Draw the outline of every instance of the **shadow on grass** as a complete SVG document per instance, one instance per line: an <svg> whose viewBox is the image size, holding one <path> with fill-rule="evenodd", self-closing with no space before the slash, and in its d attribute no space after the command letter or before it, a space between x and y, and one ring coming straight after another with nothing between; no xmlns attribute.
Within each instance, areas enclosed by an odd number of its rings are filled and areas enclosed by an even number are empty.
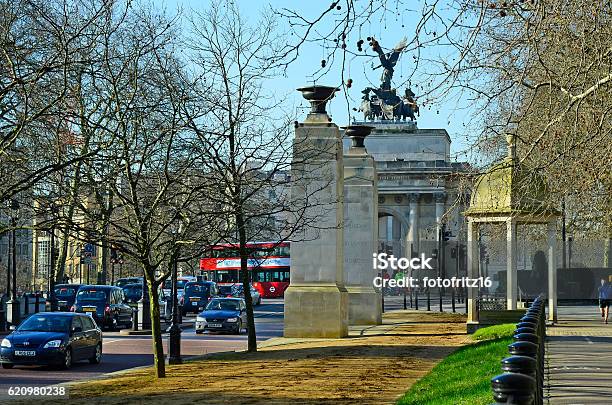
<svg viewBox="0 0 612 405"><path fill-rule="evenodd" d="M493 402L490 386L490 379L494 376L501 373L500 362L503 358L508 356L507 346L513 341L509 336L497 339L475 343L461 348L451 354L434 367L430 373L415 383L405 395L398 400L399 405L422 405L431 404L440 405L461 404L470 405L489 404Z"/></svg>

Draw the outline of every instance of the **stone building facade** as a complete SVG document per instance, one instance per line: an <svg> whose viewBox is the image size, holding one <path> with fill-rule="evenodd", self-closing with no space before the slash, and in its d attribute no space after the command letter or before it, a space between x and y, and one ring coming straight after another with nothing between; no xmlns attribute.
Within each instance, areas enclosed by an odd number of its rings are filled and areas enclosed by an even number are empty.
<svg viewBox="0 0 612 405"><path fill-rule="evenodd" d="M465 275L465 227L462 213L466 208L467 196L460 190L459 183L461 176L469 167L467 163L451 161L450 152L451 139L445 129L418 129L415 122L376 122L369 121L355 124L374 126L372 133L365 140L365 147L375 160L378 174L378 209L379 227L378 250L403 257L413 257L422 253L428 256L437 256L442 223L446 232L444 244L444 260L446 264L447 275L452 276L458 271ZM344 149L348 148L349 140L344 139Z"/></svg>

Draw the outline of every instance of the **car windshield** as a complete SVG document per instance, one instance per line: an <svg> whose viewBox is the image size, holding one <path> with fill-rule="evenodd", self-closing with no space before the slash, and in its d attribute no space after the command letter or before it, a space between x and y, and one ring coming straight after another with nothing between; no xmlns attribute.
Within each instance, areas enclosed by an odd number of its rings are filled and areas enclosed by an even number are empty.
<svg viewBox="0 0 612 405"><path fill-rule="evenodd" d="M198 284L189 284L185 286L185 295L188 296L206 296L208 295L210 290L210 286L207 284L202 285Z"/></svg>
<svg viewBox="0 0 612 405"><path fill-rule="evenodd" d="M177 280L177 289L184 289L185 285L188 281L189 280L179 280L181 279ZM164 282L163 289L171 290L172 288L172 281L169 279Z"/></svg>
<svg viewBox="0 0 612 405"><path fill-rule="evenodd" d="M137 283L141 282L141 280L139 279L133 278L135 279L121 279L117 280L116 285L116 286L121 287L122 287L128 284Z"/></svg>
<svg viewBox="0 0 612 405"><path fill-rule="evenodd" d="M56 297L57 296L64 297L64 296L71 297L75 295L77 291L77 289L73 287L59 287L54 289Z"/></svg>
<svg viewBox="0 0 612 405"><path fill-rule="evenodd" d="M213 300L207 305L206 310L217 310L238 311L239 309L239 304L237 301L231 300Z"/></svg>
<svg viewBox="0 0 612 405"><path fill-rule="evenodd" d="M23 322L17 329L19 332L35 331L42 332L68 332L71 324L72 318L68 316L46 315L33 315Z"/></svg>
<svg viewBox="0 0 612 405"><path fill-rule="evenodd" d="M244 291L243 286L244 285L234 285L232 290L232 294L238 295L242 295ZM254 287L251 286L250 290L252 293L256 291Z"/></svg>
<svg viewBox="0 0 612 405"><path fill-rule="evenodd" d="M231 285L221 285L223 286L218 286L219 293L222 294L226 295L227 294L231 294L233 289Z"/></svg>
<svg viewBox="0 0 612 405"><path fill-rule="evenodd" d="M125 296L129 299L140 298L142 294L142 287L140 286L127 286L123 288L123 289Z"/></svg>
<svg viewBox="0 0 612 405"><path fill-rule="evenodd" d="M88 289L83 290L79 290L77 294L76 301L106 301L106 292L102 290Z"/></svg>

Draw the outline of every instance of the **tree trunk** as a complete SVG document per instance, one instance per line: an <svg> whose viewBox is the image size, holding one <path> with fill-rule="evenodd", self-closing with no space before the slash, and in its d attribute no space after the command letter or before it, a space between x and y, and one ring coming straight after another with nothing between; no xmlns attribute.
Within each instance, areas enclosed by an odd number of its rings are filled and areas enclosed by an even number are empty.
<svg viewBox="0 0 612 405"><path fill-rule="evenodd" d="M147 277L147 284L149 291L150 302L149 303L151 319L152 343L154 358L154 365L157 378L165 378L165 361L161 333L160 313L159 298L157 288L154 287L152 281L155 271L153 270L145 270Z"/></svg>
<svg viewBox="0 0 612 405"><path fill-rule="evenodd" d="M251 281L250 273L248 269L248 251L246 247L247 242L246 237L246 230L244 224L244 219L240 209L236 214L236 220L239 236L239 247L241 263L241 275L245 300L246 304L247 316L248 342L248 352L256 352L257 350L256 332L255 327L252 296L250 291Z"/></svg>

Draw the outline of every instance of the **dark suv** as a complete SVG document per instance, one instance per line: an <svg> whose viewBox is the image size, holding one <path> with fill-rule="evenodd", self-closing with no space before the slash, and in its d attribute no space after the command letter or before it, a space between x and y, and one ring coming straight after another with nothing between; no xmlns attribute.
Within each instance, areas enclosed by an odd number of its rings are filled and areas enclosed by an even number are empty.
<svg viewBox="0 0 612 405"><path fill-rule="evenodd" d="M132 320L133 310L126 302L123 290L119 287L103 285L86 285L79 288L75 301L71 311L85 313L91 316L101 328L117 329L118 328L128 328L132 326Z"/></svg>
<svg viewBox="0 0 612 405"><path fill-rule="evenodd" d="M81 284L57 284L54 290L57 301L58 311L69 311L74 303L78 289L81 287Z"/></svg>
<svg viewBox="0 0 612 405"><path fill-rule="evenodd" d="M131 307L135 308L138 302L142 297L142 283L136 283L132 284L126 284L121 287L124 293L126 301Z"/></svg>
<svg viewBox="0 0 612 405"><path fill-rule="evenodd" d="M198 313L204 309L212 297L216 297L218 293L217 287L215 282L207 281L197 281L195 282L189 282L185 284L184 290L182 311L184 316L185 315L190 312Z"/></svg>

